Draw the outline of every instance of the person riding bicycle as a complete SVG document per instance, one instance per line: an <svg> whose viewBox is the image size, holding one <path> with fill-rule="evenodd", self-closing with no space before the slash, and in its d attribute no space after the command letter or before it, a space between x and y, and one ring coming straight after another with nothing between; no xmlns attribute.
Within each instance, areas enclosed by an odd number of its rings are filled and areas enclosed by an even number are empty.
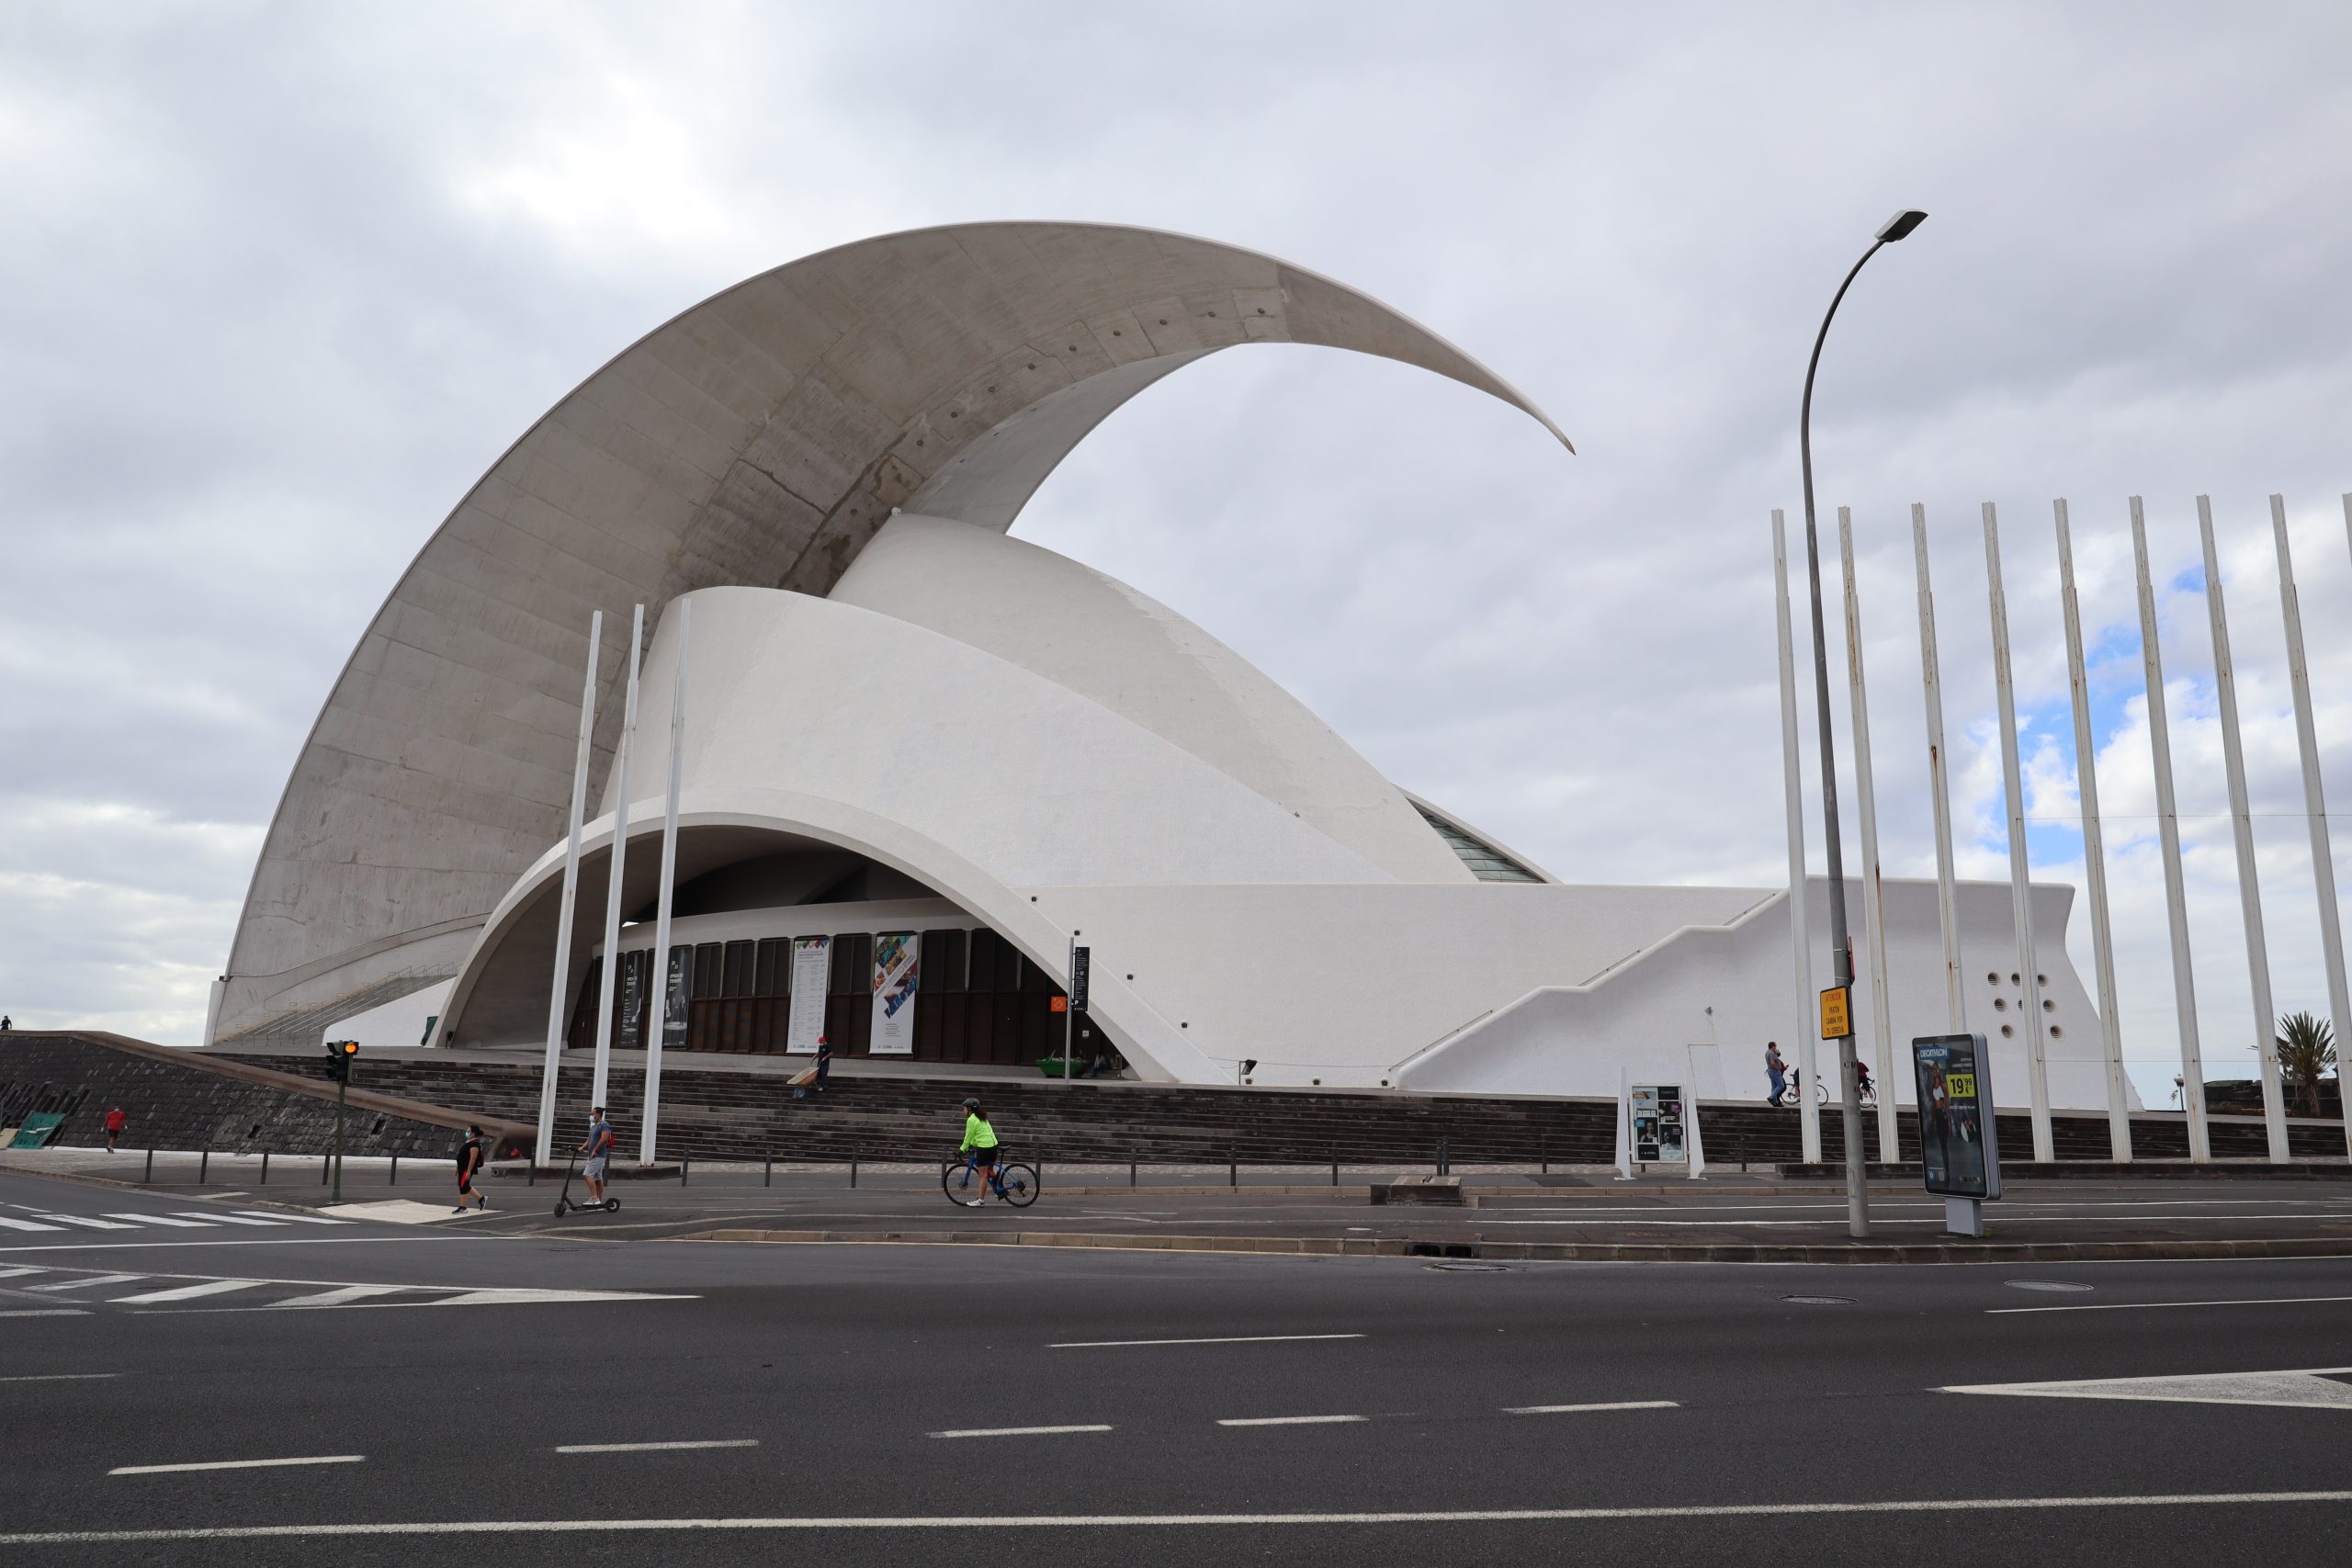
<svg viewBox="0 0 2352 1568"><path fill-rule="evenodd" d="M982 1195L964 1201L967 1206L983 1206L989 1190L993 1189L1001 1198L1004 1194L997 1169L999 1137L977 1098L967 1098L963 1102L967 1116L964 1136L958 1154L968 1157L971 1164L983 1173Z"/></svg>
<svg viewBox="0 0 2352 1568"><path fill-rule="evenodd" d="M1855 1066L1858 1097L1862 1102L1875 1103L1875 1089L1867 1064L1858 1059Z"/></svg>

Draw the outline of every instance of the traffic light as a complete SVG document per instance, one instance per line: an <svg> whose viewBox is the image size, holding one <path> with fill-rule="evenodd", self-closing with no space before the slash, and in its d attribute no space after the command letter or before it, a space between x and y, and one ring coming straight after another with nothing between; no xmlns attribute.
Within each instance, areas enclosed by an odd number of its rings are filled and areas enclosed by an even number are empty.
<svg viewBox="0 0 2352 1568"><path fill-rule="evenodd" d="M335 1081L347 1084L350 1080L352 1067L360 1048L357 1041L346 1040L328 1043L325 1047L330 1059L329 1077Z"/></svg>

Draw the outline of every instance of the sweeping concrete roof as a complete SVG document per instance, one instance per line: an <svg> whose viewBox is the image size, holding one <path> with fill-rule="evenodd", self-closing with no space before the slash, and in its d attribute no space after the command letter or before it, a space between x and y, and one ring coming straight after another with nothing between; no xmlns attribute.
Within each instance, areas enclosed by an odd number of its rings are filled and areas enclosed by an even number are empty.
<svg viewBox="0 0 2352 1568"><path fill-rule="evenodd" d="M212 1038L252 1032L287 1015L400 991L454 972L473 932L522 871L564 831L591 611L606 610L593 775L603 777L620 728L628 610L710 586L758 586L825 594L896 508L1004 530L1066 454L1111 412L1169 372L1227 346L1267 341L1347 348L1419 366L1503 400L1567 439L1529 400L1464 353L1389 308L1330 279L1250 251L1161 231L1077 223L997 222L908 231L839 247L755 276L674 317L599 368L503 454L427 542L366 631L307 739L267 835L233 942Z"/></svg>

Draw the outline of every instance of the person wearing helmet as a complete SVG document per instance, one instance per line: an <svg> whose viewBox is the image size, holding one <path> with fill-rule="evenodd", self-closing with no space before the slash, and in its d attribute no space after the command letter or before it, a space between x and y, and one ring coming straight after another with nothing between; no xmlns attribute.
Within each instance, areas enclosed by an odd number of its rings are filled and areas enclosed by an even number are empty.
<svg viewBox="0 0 2352 1568"><path fill-rule="evenodd" d="M980 1195L964 1201L967 1206L982 1206L989 1190L996 1187L1001 1196L996 1169L999 1138L979 1101L973 1097L963 1100L967 1120L959 1156L968 1156L972 1164L980 1169L983 1177L983 1189Z"/></svg>

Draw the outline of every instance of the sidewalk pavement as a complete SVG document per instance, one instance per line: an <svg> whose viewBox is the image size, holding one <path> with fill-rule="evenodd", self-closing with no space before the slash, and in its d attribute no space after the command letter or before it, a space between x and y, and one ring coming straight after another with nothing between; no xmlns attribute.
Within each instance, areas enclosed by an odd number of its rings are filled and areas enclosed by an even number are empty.
<svg viewBox="0 0 2352 1568"><path fill-rule="evenodd" d="M1999 1261L2352 1255L2352 1172L2291 1182L2247 1181L2174 1170L2142 1176L2013 1183L1983 1240L1944 1235L1941 1201L1905 1179L1871 1182L1873 1235L1860 1242L1846 1235L1845 1194L1838 1185L1759 1173L1621 1181L1612 1168L1474 1170L1459 1177L1462 1204L1374 1202L1374 1190L1401 1174L1393 1168L1342 1167L1334 1188L1329 1166L1231 1169L1224 1165L1136 1168L1115 1166L1047 1166L1034 1207L951 1205L935 1167L913 1164L795 1166L694 1162L678 1177L616 1181L620 1213L552 1215L560 1179L517 1171L485 1183L492 1213L445 1217L473 1234L624 1240L1082 1247L1158 1251L1426 1256L1444 1258L1651 1261ZM0 1168L182 1193L235 1193L318 1208L327 1201L319 1156L276 1160L264 1186L258 1156L157 1153L150 1183L145 1153L68 1149L0 1152ZM455 1203L450 1162L351 1158L343 1175L345 1202Z"/></svg>

